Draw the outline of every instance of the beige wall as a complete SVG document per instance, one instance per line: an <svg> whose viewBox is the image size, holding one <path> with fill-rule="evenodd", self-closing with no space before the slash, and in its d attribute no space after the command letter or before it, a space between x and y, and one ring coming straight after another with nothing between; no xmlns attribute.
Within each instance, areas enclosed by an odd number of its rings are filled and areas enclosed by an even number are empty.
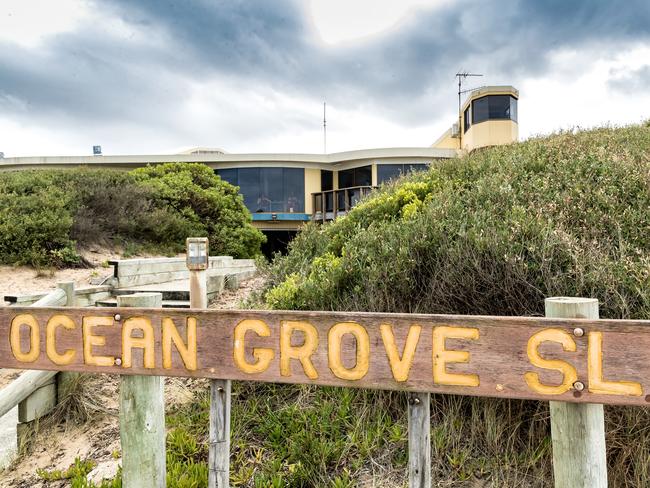
<svg viewBox="0 0 650 488"><path fill-rule="evenodd" d="M305 169L305 213L312 214L313 208L312 193L319 192L321 191L321 169Z"/></svg>
<svg viewBox="0 0 650 488"><path fill-rule="evenodd" d="M463 135L462 144L464 150L469 151L477 148L498 145L508 144L518 140L518 124L511 120L488 120L471 126L468 132Z"/></svg>
<svg viewBox="0 0 650 488"><path fill-rule="evenodd" d="M455 138L451 136L451 129L449 129L435 142L433 143L432 147L439 149L459 149L459 138Z"/></svg>

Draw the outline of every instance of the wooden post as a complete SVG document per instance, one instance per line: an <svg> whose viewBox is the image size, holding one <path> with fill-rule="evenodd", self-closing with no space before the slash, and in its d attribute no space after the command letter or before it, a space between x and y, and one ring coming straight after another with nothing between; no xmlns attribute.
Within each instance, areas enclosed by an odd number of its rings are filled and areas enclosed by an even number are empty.
<svg viewBox="0 0 650 488"><path fill-rule="evenodd" d="M607 470L603 404L578 404L550 401L550 408L554 475L556 488L607 488ZM545 316L553 318L578 318L599 319L598 299L557 297L545 299ZM581 379L582 384L588 386L585 379Z"/></svg>
<svg viewBox="0 0 650 488"><path fill-rule="evenodd" d="M67 282L61 282L57 283L57 287L65 292L66 297L66 301L65 306L71 307L75 306L75 281L69 281Z"/></svg>
<svg viewBox="0 0 650 488"><path fill-rule="evenodd" d="M124 488L148 487L157 488L164 488L166 483L165 418L164 387L164 378L159 376L125 376L121 376L120 394L120 434L122 450L122 481ZM162 293L139 293L117 297L119 307L137 307L160 308L162 304Z"/></svg>
<svg viewBox="0 0 650 488"><path fill-rule="evenodd" d="M208 484L209 488L225 488L229 486L229 466L230 430L231 380L210 380L210 397L209 456L208 461L209 475ZM207 270L190 270L190 308L206 309L208 305L207 300Z"/></svg>
<svg viewBox="0 0 650 488"><path fill-rule="evenodd" d="M409 460L409 488L430 488L431 484L431 456L430 433L430 393L415 392L409 393L408 408L408 438Z"/></svg>
<svg viewBox="0 0 650 488"><path fill-rule="evenodd" d="M59 403L64 400L64 398L70 390L70 386L82 373L70 372L59 372L56 377L56 402ZM75 285L75 281L70 281L66 282L61 282L57 283L57 287L65 292L66 298L65 306L70 307L74 307L76 304Z"/></svg>

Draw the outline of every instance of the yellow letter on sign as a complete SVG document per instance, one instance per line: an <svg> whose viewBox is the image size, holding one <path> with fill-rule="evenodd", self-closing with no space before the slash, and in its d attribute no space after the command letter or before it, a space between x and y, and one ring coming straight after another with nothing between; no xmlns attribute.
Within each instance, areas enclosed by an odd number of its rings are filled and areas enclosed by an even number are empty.
<svg viewBox="0 0 650 488"><path fill-rule="evenodd" d="M46 327L46 350L48 358L55 364L60 365L68 365L72 363L77 352L73 349L68 349L61 354L57 351L56 344L56 332L59 327L62 327L69 330L74 330L76 326L73 320L69 317L65 315L54 315L49 320Z"/></svg>
<svg viewBox="0 0 650 488"><path fill-rule="evenodd" d="M532 335L528 341L527 350L528 357L531 364L540 368L558 371L563 375L562 383L556 386L542 384L539 380L539 374L532 372L527 372L524 376L526 382L531 390L538 393L549 395L558 395L564 393L570 389L577 379L577 371L572 365L564 361L556 359L551 360L542 358L539 353L538 348L542 342L555 342L561 344L564 351L575 352L576 348L575 342L569 333L559 329L546 329Z"/></svg>
<svg viewBox="0 0 650 488"><path fill-rule="evenodd" d="M10 343L13 355L19 362L30 363L36 361L40 354L40 334L39 325L34 316L27 314L20 314L15 316L11 323L10 334ZM27 353L23 353L21 348L20 331L22 325L26 325L30 330L30 348Z"/></svg>
<svg viewBox="0 0 650 488"><path fill-rule="evenodd" d="M306 375L311 379L318 379L318 374L311 360L311 356L317 348L318 344L318 333L316 328L308 322L296 321L281 321L280 342L280 371L282 376L291 376L291 370L290 359L296 359L300 360ZM303 332L304 336L304 343L300 346L294 346L290 343L294 329Z"/></svg>
<svg viewBox="0 0 650 488"><path fill-rule="evenodd" d="M123 353L122 364L122 368L132 368L132 348L143 348L143 364L144 368L151 369L155 368L154 343L154 332L150 319L143 317L133 317L124 321L122 332ZM132 332L137 329L142 330L142 337L133 337Z"/></svg>
<svg viewBox="0 0 650 488"><path fill-rule="evenodd" d="M380 331L391 369L395 380L399 382L407 381L416 350L422 327L418 325L410 326L403 352L402 357L400 358L395 339L392 327L388 324L381 324Z"/></svg>
<svg viewBox="0 0 650 488"><path fill-rule="evenodd" d="M235 364L239 369L245 373L251 374L264 372L268 367L275 354L274 350L267 348L252 348L252 355L257 360L253 363L246 361L245 344L246 332L250 330L260 337L269 337L271 333L270 329L264 321L255 319L245 319L238 323L234 330L234 346L233 351Z"/></svg>
<svg viewBox="0 0 650 488"><path fill-rule="evenodd" d="M193 317L186 318L186 327L187 345L183 340L178 331L172 318L167 317L162 319L162 340L163 368L168 369L172 369L172 342L175 346L182 359L186 369L194 372L197 368L197 320Z"/></svg>
<svg viewBox="0 0 650 488"><path fill-rule="evenodd" d="M608 381L604 380L603 375L602 338L602 332L589 332L588 337L588 367L589 391L593 393L621 395L641 396L643 392L640 384L636 382L622 381Z"/></svg>
<svg viewBox="0 0 650 488"><path fill-rule="evenodd" d="M358 380L362 378L367 374L369 367L370 344L368 334L364 327L357 323L353 322L342 322L335 325L331 328L328 334L328 356L329 366L334 375L342 379L349 380ZM356 341L356 363L354 367L349 369L344 366L341 360L341 343L342 337L346 334L350 334L354 336Z"/></svg>
<svg viewBox="0 0 650 488"><path fill-rule="evenodd" d="M444 326L439 326L434 328L433 333L433 379L436 384L455 386L479 386L479 377L475 374L467 374L451 373L447 372L446 367L447 363L468 363L470 358L470 353L466 351L446 350L446 339L464 339L477 340L479 337L479 330L475 328L471 328Z"/></svg>
<svg viewBox="0 0 650 488"><path fill-rule="evenodd" d="M89 316L91 317L83 317L82 321L83 339L84 359L85 365L100 366L114 366L114 357L110 356L97 356L93 355L93 346L105 346L106 340L105 336L94 335L93 330L94 326L113 326L113 317Z"/></svg>

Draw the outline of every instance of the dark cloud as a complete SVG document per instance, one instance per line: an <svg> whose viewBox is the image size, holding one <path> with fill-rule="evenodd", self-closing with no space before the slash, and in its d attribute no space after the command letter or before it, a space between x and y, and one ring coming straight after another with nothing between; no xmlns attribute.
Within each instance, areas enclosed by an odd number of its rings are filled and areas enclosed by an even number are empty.
<svg viewBox="0 0 650 488"><path fill-rule="evenodd" d="M608 82L608 86L612 89L621 93L631 95L629 94L649 92L650 88L650 65L646 65L642 67L628 72L621 72L619 71L612 73L613 77Z"/></svg>
<svg viewBox="0 0 650 488"><path fill-rule="evenodd" d="M650 4L647 0L611 1L465 0L434 10L422 10L398 30L372 40L340 46L326 46L316 38L307 21L303 6L299 1L163 0L100 0L96 6L108 18L117 16L141 38L155 38L162 32L161 42L144 43L110 35L94 26L50 38L45 48L27 50L0 43L0 110L19 116L57 116L83 123L129 123L178 126L173 113L187 98L190 84L218 78L233 87L244 86L322 100L351 109L360 107L384 117L415 125L436 120L438 112L454 108L454 72L463 68L485 73L487 84L516 83L529 76L543 76L548 68L549 53L564 48L583 48L597 44L613 52L624 43L650 39ZM226 114L244 118L246 114Z"/></svg>

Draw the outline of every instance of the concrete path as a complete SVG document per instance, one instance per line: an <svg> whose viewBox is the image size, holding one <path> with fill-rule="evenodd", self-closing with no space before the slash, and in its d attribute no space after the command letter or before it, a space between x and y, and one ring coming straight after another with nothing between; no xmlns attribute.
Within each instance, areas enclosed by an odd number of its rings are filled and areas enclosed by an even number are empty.
<svg viewBox="0 0 650 488"><path fill-rule="evenodd" d="M16 426L18 422L18 407L15 408L2 417L0 417L0 470L7 466L13 459L17 451L17 443Z"/></svg>

